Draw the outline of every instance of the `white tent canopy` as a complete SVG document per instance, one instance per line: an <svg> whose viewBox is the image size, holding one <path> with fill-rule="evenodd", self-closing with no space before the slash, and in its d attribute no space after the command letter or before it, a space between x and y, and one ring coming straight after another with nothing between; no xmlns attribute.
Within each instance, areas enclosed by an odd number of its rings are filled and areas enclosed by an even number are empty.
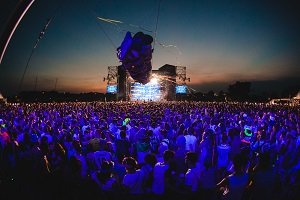
<svg viewBox="0 0 300 200"><path fill-rule="evenodd" d="M295 97L292 98L295 99L300 100L300 90Z"/></svg>
<svg viewBox="0 0 300 200"><path fill-rule="evenodd" d="M296 105L300 105L300 90L295 97L291 98L285 98L277 99L273 99L268 103L273 104L283 104Z"/></svg>
<svg viewBox="0 0 300 200"><path fill-rule="evenodd" d="M7 99L5 98L4 97L1 93L0 91L0 103L4 103L2 102L7 103Z"/></svg>

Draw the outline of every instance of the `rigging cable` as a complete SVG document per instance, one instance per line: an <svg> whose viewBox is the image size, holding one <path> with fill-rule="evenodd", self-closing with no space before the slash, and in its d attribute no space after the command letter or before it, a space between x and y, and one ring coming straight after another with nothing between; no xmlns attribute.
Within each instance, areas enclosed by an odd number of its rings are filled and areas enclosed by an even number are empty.
<svg viewBox="0 0 300 200"><path fill-rule="evenodd" d="M40 41L44 36L47 29L52 20L56 17L61 9L62 5L62 3L58 5L52 17L48 19L43 29L40 33L32 50L28 59L23 73L19 84L19 90L20 92L23 85L23 82L30 62L34 52L35 52L36 47L37 48Z"/></svg>
<svg viewBox="0 0 300 200"><path fill-rule="evenodd" d="M47 29L50 23L54 17L54 16L49 19L48 19L46 24L43 29L40 33L38 39L37 39L35 44L32 50L28 59L23 73L19 84L19 92L21 89L23 84L24 78L28 68L30 62L33 54L38 45L40 41L43 37L44 36Z"/></svg>

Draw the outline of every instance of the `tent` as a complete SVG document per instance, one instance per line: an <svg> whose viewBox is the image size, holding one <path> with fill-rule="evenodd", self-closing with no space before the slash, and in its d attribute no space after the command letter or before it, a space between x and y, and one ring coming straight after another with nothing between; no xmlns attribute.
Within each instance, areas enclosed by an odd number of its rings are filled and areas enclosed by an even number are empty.
<svg viewBox="0 0 300 200"><path fill-rule="evenodd" d="M300 100L300 90L294 98L293 96L293 99L298 100Z"/></svg>
<svg viewBox="0 0 300 200"><path fill-rule="evenodd" d="M0 103L6 103L6 100L1 93L0 91Z"/></svg>
<svg viewBox="0 0 300 200"><path fill-rule="evenodd" d="M273 99L268 103L273 104L284 104L294 106L300 105L300 90L295 97L291 98L285 98L277 99Z"/></svg>

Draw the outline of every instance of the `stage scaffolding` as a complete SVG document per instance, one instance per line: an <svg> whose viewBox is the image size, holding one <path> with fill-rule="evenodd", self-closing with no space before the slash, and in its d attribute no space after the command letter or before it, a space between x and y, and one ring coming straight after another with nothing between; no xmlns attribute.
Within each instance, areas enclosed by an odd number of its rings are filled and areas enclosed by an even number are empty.
<svg viewBox="0 0 300 200"><path fill-rule="evenodd" d="M104 78L104 81L107 81L107 85L117 85L118 83L118 66L108 66L108 73L107 77Z"/></svg>
<svg viewBox="0 0 300 200"><path fill-rule="evenodd" d="M176 66L176 84L179 85L186 85L186 81L190 81L190 78L187 78L186 71L186 67L184 66Z"/></svg>

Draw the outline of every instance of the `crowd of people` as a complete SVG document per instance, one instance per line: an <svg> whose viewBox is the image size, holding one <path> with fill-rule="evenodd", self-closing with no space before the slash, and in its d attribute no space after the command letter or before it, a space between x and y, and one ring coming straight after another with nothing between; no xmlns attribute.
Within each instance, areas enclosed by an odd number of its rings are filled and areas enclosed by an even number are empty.
<svg viewBox="0 0 300 200"><path fill-rule="evenodd" d="M19 195L26 199L81 199L86 198L116 199L122 197L153 199L172 197L180 199L196 198L203 199L300 199L300 126L299 107L279 106L263 104L196 102L106 102L76 103L55 103L9 104L0 106L0 192L2 197L13 198Z"/></svg>

